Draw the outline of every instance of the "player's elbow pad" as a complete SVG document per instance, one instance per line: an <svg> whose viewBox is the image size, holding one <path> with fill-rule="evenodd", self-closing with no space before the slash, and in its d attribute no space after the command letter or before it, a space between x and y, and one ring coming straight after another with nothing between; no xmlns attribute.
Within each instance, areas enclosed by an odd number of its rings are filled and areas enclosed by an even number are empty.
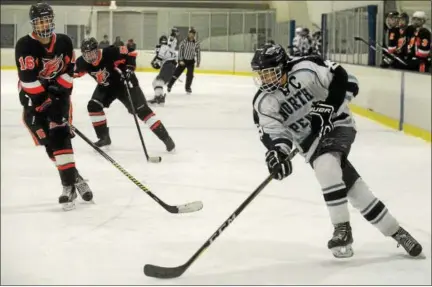
<svg viewBox="0 0 432 287"><path fill-rule="evenodd" d="M332 82L331 82L328 90L329 92L328 96L325 102L331 105L336 109L334 110L338 110L341 105L343 104L346 94L348 86L348 75L345 69L340 66L338 66L333 72L334 76Z"/></svg>

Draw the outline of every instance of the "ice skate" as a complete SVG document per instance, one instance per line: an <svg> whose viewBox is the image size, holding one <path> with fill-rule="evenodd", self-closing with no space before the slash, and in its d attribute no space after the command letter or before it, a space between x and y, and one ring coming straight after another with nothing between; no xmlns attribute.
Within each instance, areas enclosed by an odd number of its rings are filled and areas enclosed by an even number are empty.
<svg viewBox="0 0 432 287"><path fill-rule="evenodd" d="M162 106L164 105L165 101L165 95L166 97L165 93L164 95L155 96L153 99L148 101L149 104L156 105L156 104Z"/></svg>
<svg viewBox="0 0 432 287"><path fill-rule="evenodd" d="M185 90L188 95L190 95L192 93L192 89L190 88L186 88Z"/></svg>
<svg viewBox="0 0 432 287"><path fill-rule="evenodd" d="M59 198L59 203L61 204L64 211L68 211L74 209L75 207L75 203L74 201L77 197L75 186L63 186L63 191Z"/></svg>
<svg viewBox="0 0 432 287"><path fill-rule="evenodd" d="M166 146L166 150L169 152L174 151L175 147L175 144L171 137L168 136L168 137L164 142Z"/></svg>
<svg viewBox="0 0 432 287"><path fill-rule="evenodd" d="M422 250L422 246L405 230L401 227L399 227L398 231L394 234L392 236L398 243L397 247L402 246L406 251L409 255L415 257L421 254Z"/></svg>
<svg viewBox="0 0 432 287"><path fill-rule="evenodd" d="M96 146L101 148L102 147L106 147L110 145L111 145L111 141L108 131L106 134L102 135L99 139L99 140L94 143Z"/></svg>
<svg viewBox="0 0 432 287"><path fill-rule="evenodd" d="M334 227L333 237L328 241L328 247L336 258L345 258L352 257L354 253L352 247L353 240L351 227L349 221L344 223L336 224Z"/></svg>
<svg viewBox="0 0 432 287"><path fill-rule="evenodd" d="M79 174L77 174L77 178L76 181L75 186L82 199L87 202L91 202L93 198L93 194L89 186L84 178Z"/></svg>

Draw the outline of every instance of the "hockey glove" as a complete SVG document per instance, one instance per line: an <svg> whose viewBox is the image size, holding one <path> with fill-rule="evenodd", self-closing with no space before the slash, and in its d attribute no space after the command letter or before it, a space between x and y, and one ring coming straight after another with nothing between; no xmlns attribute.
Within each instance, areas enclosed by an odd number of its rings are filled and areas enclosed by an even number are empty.
<svg viewBox="0 0 432 287"><path fill-rule="evenodd" d="M290 160L289 159L287 154L282 151L278 148L274 148L276 149L270 150L266 153L266 161L269 172L272 174L274 179L281 180L288 176L292 173L292 165Z"/></svg>
<svg viewBox="0 0 432 287"><path fill-rule="evenodd" d="M313 103L310 113L311 117L311 126L313 134L317 134L321 137L328 133L332 131L334 127L332 122L332 118L334 111L334 106L326 104L322 102Z"/></svg>
<svg viewBox="0 0 432 287"><path fill-rule="evenodd" d="M151 63L151 66L155 69L160 69L161 67L161 61L159 59L155 58Z"/></svg>

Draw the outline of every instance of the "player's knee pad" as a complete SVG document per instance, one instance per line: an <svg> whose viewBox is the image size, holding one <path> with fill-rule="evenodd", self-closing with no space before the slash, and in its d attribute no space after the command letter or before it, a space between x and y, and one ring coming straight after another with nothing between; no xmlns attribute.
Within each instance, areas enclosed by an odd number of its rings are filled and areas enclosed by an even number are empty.
<svg viewBox="0 0 432 287"><path fill-rule="evenodd" d="M96 100L92 99L88 102L87 109L89 113L99 112L103 111L103 104Z"/></svg>
<svg viewBox="0 0 432 287"><path fill-rule="evenodd" d="M145 121L145 119L154 114L151 108L146 104L136 108L138 109L136 110L137 114L140 119Z"/></svg>
<svg viewBox="0 0 432 287"><path fill-rule="evenodd" d="M327 187L339 184L343 184L343 174L341 166L341 157L339 153L325 153L314 160L313 165L316 177L318 181L323 188L327 188Z"/></svg>

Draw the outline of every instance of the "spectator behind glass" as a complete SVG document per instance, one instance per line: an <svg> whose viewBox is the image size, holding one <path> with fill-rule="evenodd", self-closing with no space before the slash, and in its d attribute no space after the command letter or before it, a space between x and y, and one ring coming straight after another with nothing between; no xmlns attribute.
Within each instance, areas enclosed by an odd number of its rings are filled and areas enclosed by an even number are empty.
<svg viewBox="0 0 432 287"><path fill-rule="evenodd" d="M136 42L135 44L133 39L129 39L127 43L127 47L129 52L135 51L136 49Z"/></svg>
<svg viewBox="0 0 432 287"><path fill-rule="evenodd" d="M108 35L104 35L104 39L103 40L99 42L99 48L102 49L107 47L111 45L110 44L108 39Z"/></svg>
<svg viewBox="0 0 432 287"><path fill-rule="evenodd" d="M120 36L116 36L116 37L115 41L113 45L117 47L122 46L124 46L124 42L122 41L121 40Z"/></svg>

